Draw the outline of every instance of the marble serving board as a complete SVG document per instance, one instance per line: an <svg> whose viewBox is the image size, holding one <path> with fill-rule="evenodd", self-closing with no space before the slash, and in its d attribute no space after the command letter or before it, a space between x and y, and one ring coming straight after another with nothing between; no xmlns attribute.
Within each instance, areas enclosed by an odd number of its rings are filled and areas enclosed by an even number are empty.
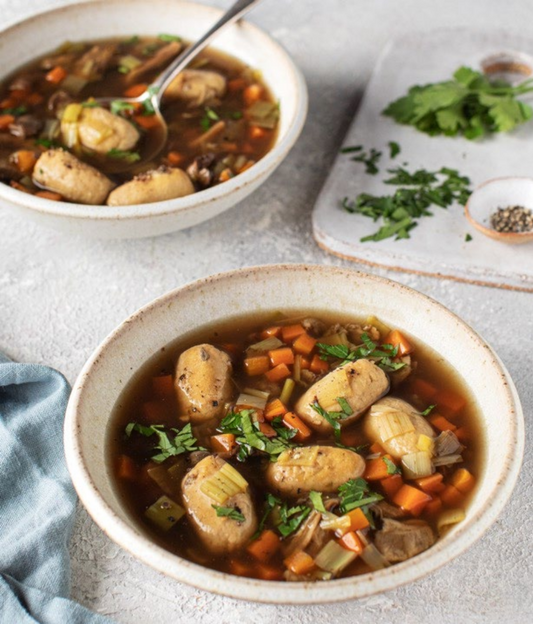
<svg viewBox="0 0 533 624"><path fill-rule="evenodd" d="M457 169L472 180L472 189L490 178L505 176L533 176L533 120L510 134L500 134L474 143L463 138L430 137L408 126L402 126L380 113L389 103L404 94L411 85L446 80L461 64L479 69L481 61L488 56L510 50L533 54L533 40L508 32L473 32L468 30L454 29L411 35L393 41L384 51L373 73L358 111L344 140L343 146L363 145L367 151L374 147L382 152L378 175L366 175L364 164L351 161L352 154L339 154L315 205L313 216L313 231L316 242L327 251L341 257L394 269L504 288L533 291L533 244L509 245L486 238L466 221L463 207L457 204L445 209L432 206L433 218L422 218L409 239L361 243L359 239L376 231L380 227L369 218L349 213L342 209L341 202L344 197L353 198L361 192L388 196L395 187L383 184L388 169L408 163L407 170L422 168L437 170L444 166ZM390 160L388 144L392 140L401 146L401 154ZM473 238L469 243L465 240L467 233Z"/></svg>

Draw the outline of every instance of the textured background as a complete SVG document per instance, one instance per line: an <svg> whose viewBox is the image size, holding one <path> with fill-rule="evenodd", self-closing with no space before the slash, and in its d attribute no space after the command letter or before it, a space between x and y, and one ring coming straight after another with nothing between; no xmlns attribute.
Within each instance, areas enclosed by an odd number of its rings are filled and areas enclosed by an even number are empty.
<svg viewBox="0 0 533 624"><path fill-rule="evenodd" d="M318 250L311 237L310 211L377 57L385 43L396 34L441 26L470 26L482 29L505 27L533 35L533 3L522 0L468 0L402 0L302 0L298 1L266 0L249 18L272 34L287 48L306 75L310 94L309 116L301 139L278 171L250 199L217 218L190 230L154 239L104 242L72 238L36 226L2 206L0 210L0 348L16 360L50 364L65 373L72 383L91 350L125 317L163 292L212 273L243 266L279 262L302 262L349 265ZM222 598L175 583L143 566L108 540L92 522L83 509L79 509L71 547L73 597L85 605L122 623L171 622L307 623L321 621L370 623L469 622L530 622L533 609L533 534L531 527L533 488L533 465L529 453L531 438L529 430L525 460L519 483L506 510L490 531L468 552L430 577L398 590L356 602L320 607L281 607L250 604ZM528 431L532 416L531 350L533 334L533 296L392 272L374 270L432 296L461 316L492 344L511 372L522 398ZM0 26L53 3L46 0L0 0ZM229 0L212 3L228 6Z"/></svg>

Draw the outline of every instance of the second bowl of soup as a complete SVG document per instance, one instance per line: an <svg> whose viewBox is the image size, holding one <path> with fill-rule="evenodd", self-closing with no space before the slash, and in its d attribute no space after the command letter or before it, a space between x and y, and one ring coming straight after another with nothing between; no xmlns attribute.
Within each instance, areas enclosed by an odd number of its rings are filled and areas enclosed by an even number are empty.
<svg viewBox="0 0 533 624"><path fill-rule="evenodd" d="M519 468L523 436L519 402L505 371L476 334L439 304L405 287L364 274L320 267L280 266L239 271L198 282L166 296L136 314L104 343L83 371L69 406L66 427L66 453L74 483L89 512L108 534L142 560L177 579L229 595L264 601L315 602L357 597L394 587L431 571L465 549L490 525L510 494ZM268 304L276 292L276 308Z"/></svg>

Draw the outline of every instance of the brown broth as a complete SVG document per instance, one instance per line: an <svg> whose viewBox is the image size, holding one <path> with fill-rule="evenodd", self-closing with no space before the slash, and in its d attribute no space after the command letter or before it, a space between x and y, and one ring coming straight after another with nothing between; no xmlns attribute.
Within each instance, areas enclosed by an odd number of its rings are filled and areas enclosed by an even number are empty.
<svg viewBox="0 0 533 624"><path fill-rule="evenodd" d="M210 179L193 179L197 191L223 182L245 170L263 157L273 146L277 133L277 122L272 128L258 127L245 91L251 85L258 85L260 92L259 100L271 104L276 111L277 104L259 72L250 68L238 59L215 49L208 48L192 61L188 68L214 71L226 77L228 87L224 96L205 105L192 107L186 100L162 101L162 112L169 129L168 140L162 152L153 161L125 164L123 160L93 153L83 148L74 150L77 157L102 171L117 184L130 180L133 176L156 168L162 165L187 170L199 156L207 156L213 160L208 166ZM167 63L142 75L141 79L132 83L127 74L120 73L117 59L132 55L144 61L151 56L143 56L143 51L162 47L166 44L156 37L139 37L136 41L117 38L63 45L56 51L42 56L11 73L0 85L0 116L15 115L15 124L21 115L29 115L48 124L57 119L58 112L49 107L50 98L64 89L61 82L55 85L46 78L50 67L62 67L70 76L80 58L93 46L115 45L117 50L101 78L87 83L78 93L70 94L70 102L85 102L96 97L116 97L119 101L134 84L150 84ZM14 129L0 124L0 180L34 193L39 190L31 180L31 171L18 171L16 151L29 150L37 157L49 147L64 147L60 137L49 137L46 127L34 135L24 138L14 137ZM141 133L140 141L133 151L142 157L157 139L159 127L143 128L142 122L150 119L146 112L125 110L119 113L134 124ZM204 133L221 121L225 122L224 130L210 140L203 140ZM27 89L12 89L18 83L24 85L24 80L31 84Z"/></svg>
<svg viewBox="0 0 533 624"><path fill-rule="evenodd" d="M108 469L120 499L137 525L155 542L167 550L192 561L217 570L260 578L262 574L253 558L244 549L231 556L214 556L203 545L185 516L168 533L154 528L144 516L144 512L163 492L141 468L141 478L136 482L120 481L116 475L116 463L119 456L124 453L133 458L139 469L149 461L153 444L141 436L126 438L124 428L130 422L144 422L143 405L158 401L162 423L168 426L181 427L176 418L177 404L173 398L162 403L154 394L152 381L155 376L172 374L180 353L196 344L207 343L220 346L226 343L250 344L249 336L266 327L278 324L279 312L240 316L205 327L184 336L163 348L141 367L121 394L110 420L107 451ZM466 406L453 420L454 424L465 429L467 433L466 449L463 453L464 462L457 467L467 468L478 481L482 478L485 444L477 406L465 383L446 361L432 349L418 340L402 332L416 348L413 358L417 364L416 370L403 385L387 394L408 401L421 411L428 407L427 402L419 399L409 390L410 384L417 376L434 385L439 389L453 392L468 399ZM259 518L265 489L260 470L265 461L255 457L252 462L234 463L250 484ZM335 323L356 323L365 324L364 320L316 310L285 310L285 319L319 318L329 325ZM366 438L362 430L362 418L342 431L349 438L351 445L366 443ZM365 573L372 570L358 557L341 575L342 577ZM240 389L253 385L241 368L236 368L234 375ZM272 568L283 568L283 556L278 552L269 563ZM306 445L324 441L324 434L314 434ZM436 528L436 519L426 517L423 512L420 517ZM207 446L208 438L197 434L200 443ZM468 507L471 492L464 497L463 507ZM444 469L445 477L453 472L454 468Z"/></svg>

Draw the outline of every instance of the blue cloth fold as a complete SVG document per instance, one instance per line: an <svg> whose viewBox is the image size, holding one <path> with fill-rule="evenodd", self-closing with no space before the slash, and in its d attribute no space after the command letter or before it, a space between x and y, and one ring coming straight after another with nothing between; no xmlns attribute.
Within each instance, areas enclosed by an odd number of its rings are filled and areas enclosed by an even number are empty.
<svg viewBox="0 0 533 624"><path fill-rule="evenodd" d="M77 498L66 468L63 452L63 420L70 389L69 384L59 372L45 366L15 363L0 353L0 624L109 624L110 620L89 611L80 605L68 599L70 570L68 552L68 544L73 524Z"/></svg>

